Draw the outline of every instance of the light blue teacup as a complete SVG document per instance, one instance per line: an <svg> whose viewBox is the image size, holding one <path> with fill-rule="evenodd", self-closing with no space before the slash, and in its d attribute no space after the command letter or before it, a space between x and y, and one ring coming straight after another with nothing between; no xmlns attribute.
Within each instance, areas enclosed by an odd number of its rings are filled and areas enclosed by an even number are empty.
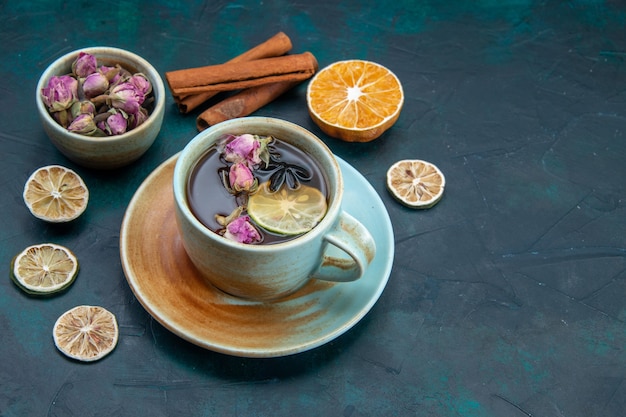
<svg viewBox="0 0 626 417"><path fill-rule="evenodd" d="M173 183L176 217L182 241L188 256L201 274L215 287L231 295L251 300L271 300L284 297L298 290L312 279L340 282L354 281L362 277L377 252L374 241L368 230L356 219L342 210L343 180L339 164L328 147L312 133L295 124L274 118L258 117L245 117L220 123L203 131L190 141L180 154L174 170ZM193 214L187 199L187 186L191 172L198 161L215 142L226 134L242 135L246 133L274 136L299 148L314 158L325 173L329 192L328 209L323 219L311 230L295 239L280 243L264 245L250 245L227 239L209 229Z"/></svg>

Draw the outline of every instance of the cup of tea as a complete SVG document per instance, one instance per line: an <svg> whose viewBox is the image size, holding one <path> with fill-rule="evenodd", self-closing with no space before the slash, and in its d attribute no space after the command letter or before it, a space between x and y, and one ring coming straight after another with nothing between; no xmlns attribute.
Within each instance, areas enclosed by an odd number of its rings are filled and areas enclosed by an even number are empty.
<svg viewBox="0 0 626 417"><path fill-rule="evenodd" d="M261 301L277 299L293 293L313 279L338 282L350 282L362 277L376 253L375 242L366 227L342 209L343 179L339 164L328 147L312 133L300 126L280 119L261 117L245 117L219 123L201 132L188 143L178 157L173 176L175 215L183 246L190 259L200 273L211 285L232 296Z"/></svg>

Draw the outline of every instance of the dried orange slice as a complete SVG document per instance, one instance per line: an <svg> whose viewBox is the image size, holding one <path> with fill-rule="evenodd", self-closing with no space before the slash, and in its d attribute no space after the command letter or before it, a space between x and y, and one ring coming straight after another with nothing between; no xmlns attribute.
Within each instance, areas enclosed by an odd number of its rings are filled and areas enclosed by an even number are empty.
<svg viewBox="0 0 626 417"><path fill-rule="evenodd" d="M31 174L24 187L23 197L26 205L34 216L45 221L57 223L70 221L81 215L87 207L89 192L83 180L77 173L70 169L59 165L50 165L38 169Z"/></svg>
<svg viewBox="0 0 626 417"><path fill-rule="evenodd" d="M387 187L391 194L399 201L408 207L417 208L429 208L435 205L441 198L443 194L445 186L445 177L438 167L429 162L415 159L416 160L402 160L397 162L390 167L387 172Z"/></svg>
<svg viewBox="0 0 626 417"><path fill-rule="evenodd" d="M70 250L63 246L51 243L46 243L29 246L13 258L11 265L11 277L18 287L31 295L48 295L60 292L68 288L74 281L78 273L79 265L77 258Z"/></svg>
<svg viewBox="0 0 626 417"><path fill-rule="evenodd" d="M394 124L398 118L404 102L404 93L400 82L394 73L385 67L373 62L361 60L337 61L321 70L311 80L307 89L307 103L310 116L323 132L333 137L350 142L366 142L376 139Z"/></svg>
<svg viewBox="0 0 626 417"><path fill-rule="evenodd" d="M119 335L119 331L116 318L111 312L100 306L81 305L73 308L60 316L53 327L53 336L55 345L62 353L71 358L81 361L93 361L98 360L109 354L116 346Z"/></svg>
<svg viewBox="0 0 626 417"><path fill-rule="evenodd" d="M297 235L311 230L325 215L327 208L326 198L321 191L314 187L301 185L294 190L284 186L277 191L270 191L269 182L262 183L256 193L249 196L247 210L250 218L260 226L269 231L285 235Z"/></svg>

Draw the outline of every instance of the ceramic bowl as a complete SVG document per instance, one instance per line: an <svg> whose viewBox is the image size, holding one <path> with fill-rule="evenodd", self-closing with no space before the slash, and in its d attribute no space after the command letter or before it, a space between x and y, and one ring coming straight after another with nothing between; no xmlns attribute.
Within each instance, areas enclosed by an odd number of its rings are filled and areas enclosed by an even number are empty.
<svg viewBox="0 0 626 417"><path fill-rule="evenodd" d="M110 47L87 47L69 53L59 58L49 65L39 79L36 90L36 103L38 112L45 131L56 148L69 159L79 165L90 168L99 169L114 169L130 164L142 156L154 142L160 131L165 111L165 90L163 82L159 74L151 64L141 57L131 52L121 49ZM55 120L48 111L41 96L41 92L52 76L71 73L71 65L78 55L80 51L94 55L98 62L98 66L102 65L113 66L117 63L131 72L142 72L151 82L153 87L154 101L148 119L138 127L120 135L101 137L91 137L68 131Z"/></svg>

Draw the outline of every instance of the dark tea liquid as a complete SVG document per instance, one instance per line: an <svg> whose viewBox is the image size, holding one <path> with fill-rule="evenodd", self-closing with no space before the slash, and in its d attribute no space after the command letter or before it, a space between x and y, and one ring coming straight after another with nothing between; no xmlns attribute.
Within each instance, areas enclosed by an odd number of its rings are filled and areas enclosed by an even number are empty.
<svg viewBox="0 0 626 417"><path fill-rule="evenodd" d="M193 169L188 182L187 195L191 210L198 220L211 230L217 233L223 226L219 225L215 218L216 214L227 216L240 205L238 200L224 188L219 170L225 168L225 163L215 147L211 147L199 160ZM329 199L328 188L324 174L314 159L298 148L279 139L274 139L271 144L272 151L280 155L280 161L300 166L307 170L310 174L311 179L301 183L321 190L319 191ZM260 244L270 244L283 242L298 237L298 235L285 236L270 232L255 224L262 237ZM272 172L259 169L252 172L259 179L259 185L269 180Z"/></svg>

